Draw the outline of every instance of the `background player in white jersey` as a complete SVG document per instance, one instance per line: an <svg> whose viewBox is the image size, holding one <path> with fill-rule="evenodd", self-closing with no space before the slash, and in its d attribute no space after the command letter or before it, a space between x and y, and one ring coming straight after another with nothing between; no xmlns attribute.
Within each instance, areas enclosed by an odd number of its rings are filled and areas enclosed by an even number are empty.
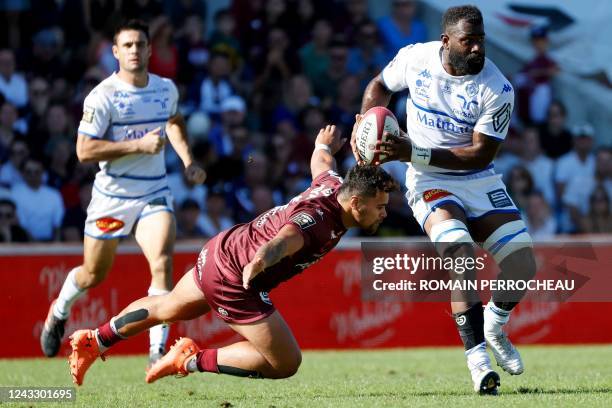
<svg viewBox="0 0 612 408"><path fill-rule="evenodd" d="M80 162L99 162L100 168L94 183L85 229L83 264L70 271L57 299L52 303L41 335L41 346L45 355L53 356L58 353L72 304L88 290L102 282L112 265L119 239L133 232L149 264L152 277L148 295L167 294L172 287L172 254L176 230L172 202L167 182L164 158L164 146L167 138L183 162L187 178L196 183L202 183L205 178L205 171L194 162L189 147L183 118L177 113L178 93L173 81L148 73L147 69L151 51L147 25L138 21L129 21L119 26L115 32L113 54L119 63L119 71L101 82L85 99L83 116L78 129L77 154ZM168 325L159 325L150 329L150 363L163 356L168 335Z"/></svg>
<svg viewBox="0 0 612 408"><path fill-rule="evenodd" d="M407 102L407 133L398 138L388 135L388 142L379 143L379 152L389 155L385 161L396 160L408 162L406 182L408 190L406 196L416 218L442 256L474 257L474 241L479 242L493 255L501 270L499 279L530 279L536 272L530 237L516 207L508 195L500 176L495 174L492 163L506 135L514 102L514 94L511 85L492 62L485 57L483 18L479 10L471 5L449 8L443 16L441 41L405 46L382 72L369 83L362 100L361 113L374 106L387 105L393 93L405 89L411 93ZM498 364L510 374L521 374L524 370L521 358L502 330L513 309L525 292L511 293L494 292L484 311L477 292L453 293L451 305L459 333L465 346L467 360L476 392L496 394L500 376L492 370L485 342L489 343ZM355 126L351 143L358 161L355 143Z"/></svg>

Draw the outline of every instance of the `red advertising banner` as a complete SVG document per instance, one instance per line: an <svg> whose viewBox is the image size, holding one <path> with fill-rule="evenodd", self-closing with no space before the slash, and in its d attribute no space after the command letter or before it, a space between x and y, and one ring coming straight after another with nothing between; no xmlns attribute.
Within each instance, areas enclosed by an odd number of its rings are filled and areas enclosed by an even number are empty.
<svg viewBox="0 0 612 408"><path fill-rule="evenodd" d="M364 302L361 298L361 253L357 244L337 248L301 275L282 285L271 293L270 297L290 326L303 349L343 348L368 348L461 345L447 304L372 301ZM3 292L0 313L3 328L0 337L0 358L42 356L38 339L50 303L57 295L68 272L82 261L81 247L51 247L4 247L0 253L0 286ZM564 344L581 343L612 343L612 303L534 303L523 303L513 314L507 330L517 344L550 343ZM128 245L120 251L106 280L75 303L66 331L66 337L76 329L98 327L134 300L146 295L150 280L147 262L137 249ZM204 347L216 347L234 341L239 337L224 323L210 314L198 319L174 324L171 330L171 339L181 336L192 337ZM198 244L178 247L174 258L175 282L194 265L199 248ZM144 333L117 346L112 353L139 354L148 352L148 335ZM60 355L67 355L69 348L67 340ZM603 250L611 254L612 244L606 244ZM610 269L599 272L609 274Z"/></svg>

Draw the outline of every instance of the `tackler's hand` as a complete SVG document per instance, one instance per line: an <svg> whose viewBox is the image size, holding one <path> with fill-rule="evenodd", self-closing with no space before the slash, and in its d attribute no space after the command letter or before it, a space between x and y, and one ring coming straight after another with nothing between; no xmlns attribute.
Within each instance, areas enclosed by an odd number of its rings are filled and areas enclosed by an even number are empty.
<svg viewBox="0 0 612 408"><path fill-rule="evenodd" d="M335 155L344 145L347 139L345 138L341 138L340 130L334 125L328 125L324 128L320 129L315 141L315 144L323 144L329 146L332 155Z"/></svg>
<svg viewBox="0 0 612 408"><path fill-rule="evenodd" d="M250 289L250 283L258 274L264 270L265 264L264 260L261 258L256 258L248 264L243 268L243 285L244 289Z"/></svg>

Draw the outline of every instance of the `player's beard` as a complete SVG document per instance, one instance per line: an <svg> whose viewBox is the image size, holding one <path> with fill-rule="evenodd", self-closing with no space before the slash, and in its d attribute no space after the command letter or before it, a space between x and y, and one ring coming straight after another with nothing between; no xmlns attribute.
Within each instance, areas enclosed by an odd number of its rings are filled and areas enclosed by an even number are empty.
<svg viewBox="0 0 612 408"><path fill-rule="evenodd" d="M456 52L451 48L448 54L449 62L454 68L459 75L475 75L479 73L484 67L485 59L484 53L482 54L469 53L466 55Z"/></svg>

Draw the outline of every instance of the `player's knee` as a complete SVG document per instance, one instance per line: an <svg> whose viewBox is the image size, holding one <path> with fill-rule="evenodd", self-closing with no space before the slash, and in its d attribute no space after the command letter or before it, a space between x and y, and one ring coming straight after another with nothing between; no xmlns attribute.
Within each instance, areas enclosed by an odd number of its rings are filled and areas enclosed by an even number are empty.
<svg viewBox="0 0 612 408"><path fill-rule="evenodd" d="M292 377L291 376L295 375L298 371L302 361L302 357L301 353L298 349L291 357L285 360L281 366L277 368L277 379Z"/></svg>
<svg viewBox="0 0 612 408"><path fill-rule="evenodd" d="M445 257L470 257L474 256L473 240L466 225L462 221L454 219L449 219L435 224L431 229L429 235L431 240L439 254Z"/></svg>
<svg viewBox="0 0 612 408"><path fill-rule="evenodd" d="M491 253L499 266L503 268L503 264L514 264L518 263L518 265L512 265L518 268L524 267L528 273L535 274L535 261L532 250L533 244L526 226L522 220L517 220L503 224L492 233L484 242L483 248Z"/></svg>
<svg viewBox="0 0 612 408"><path fill-rule="evenodd" d="M84 289L92 288L98 285L103 282L107 274L109 268L105 265L83 265L80 270L78 274L78 282L80 287Z"/></svg>
<svg viewBox="0 0 612 408"><path fill-rule="evenodd" d="M532 247L523 247L507 255L499 264L501 270L503 275L514 279L527 280L532 280L535 276L537 267Z"/></svg>

